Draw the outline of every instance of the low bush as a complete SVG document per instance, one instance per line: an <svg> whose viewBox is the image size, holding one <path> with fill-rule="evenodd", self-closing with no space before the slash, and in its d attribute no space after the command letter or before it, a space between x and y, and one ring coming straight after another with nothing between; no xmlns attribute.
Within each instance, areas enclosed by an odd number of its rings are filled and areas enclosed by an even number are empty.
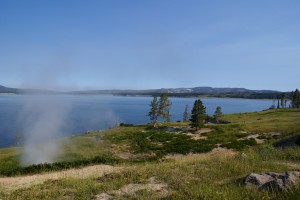
<svg viewBox="0 0 300 200"><path fill-rule="evenodd" d="M134 125L134 124L120 123L119 126L122 127L133 127Z"/></svg>
<svg viewBox="0 0 300 200"><path fill-rule="evenodd" d="M256 140L252 138L244 140L236 140L226 144L220 145L223 147L230 148L238 150L240 150L246 147L247 146L253 146L257 144Z"/></svg>
<svg viewBox="0 0 300 200"><path fill-rule="evenodd" d="M84 159L72 161L67 161L51 163L47 163L35 164L24 167L23 167L16 165L14 167L8 168L1 168L0 170L0 174L5 176L9 176L27 174L34 174L44 172L54 171L67 169L79 167L94 164L116 164L120 162L118 159L107 156L98 156L88 159Z"/></svg>

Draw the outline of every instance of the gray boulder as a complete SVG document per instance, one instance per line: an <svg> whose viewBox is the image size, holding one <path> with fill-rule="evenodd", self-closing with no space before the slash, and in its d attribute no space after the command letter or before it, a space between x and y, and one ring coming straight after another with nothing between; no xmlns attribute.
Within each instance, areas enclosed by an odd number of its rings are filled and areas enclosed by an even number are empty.
<svg viewBox="0 0 300 200"><path fill-rule="evenodd" d="M300 172L290 172L278 173L271 172L262 174L252 173L246 177L245 182L246 186L251 187L257 187L260 191L266 189L272 191L284 190L299 183L300 181Z"/></svg>

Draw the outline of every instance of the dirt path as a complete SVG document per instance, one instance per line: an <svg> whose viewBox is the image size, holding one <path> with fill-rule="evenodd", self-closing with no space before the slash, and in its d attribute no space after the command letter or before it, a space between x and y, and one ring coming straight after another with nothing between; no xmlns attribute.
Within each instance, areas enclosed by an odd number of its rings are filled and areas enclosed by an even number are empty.
<svg viewBox="0 0 300 200"><path fill-rule="evenodd" d="M90 166L79 169L71 169L63 171L58 172L54 172L42 174L30 175L26 176L10 177L0 178L0 188L4 189L5 190L13 190L21 188L29 187L33 185L40 184L48 180L56 180L64 178L76 178L83 179L89 177L94 177L92 176L98 177L102 176L108 173L117 172L121 170L121 167L115 167L108 165L97 165L93 166Z"/></svg>

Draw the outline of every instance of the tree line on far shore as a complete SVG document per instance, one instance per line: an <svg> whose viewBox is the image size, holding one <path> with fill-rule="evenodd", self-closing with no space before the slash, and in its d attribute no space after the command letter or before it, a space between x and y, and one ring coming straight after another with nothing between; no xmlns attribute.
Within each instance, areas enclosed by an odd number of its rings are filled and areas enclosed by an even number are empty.
<svg viewBox="0 0 300 200"><path fill-rule="evenodd" d="M292 91L288 96L286 93L282 93L281 97L277 99L277 106L276 103L276 99L273 100L273 105L270 106L270 109L281 108L300 108L300 94L298 89L294 90L296 91ZM289 106L288 104L289 101Z"/></svg>
<svg viewBox="0 0 300 200"><path fill-rule="evenodd" d="M209 117L206 113L206 107L204 107L202 102L200 99L196 99L190 115L188 106L186 103L185 109L183 115L183 121L186 122L190 121L191 123L190 125L197 130L199 130L204 124L208 119L212 120L216 123L219 123L221 118L223 114L220 106L217 106L215 111L213 117ZM150 120L154 127L155 127L158 120L160 118L164 120L164 122L170 122L171 115L170 114L170 110L171 102L168 98L168 94L166 93L162 93L159 98L155 96L154 95L153 99L150 104L150 110L148 114Z"/></svg>
<svg viewBox="0 0 300 200"><path fill-rule="evenodd" d="M183 122L190 122L191 127L198 130L203 126L206 121L210 121L214 123L220 123L220 120L223 114L221 106L217 106L213 116L211 117L206 114L206 107L204 107L202 101L198 98L194 103L193 107L191 111L191 116L189 113L189 109L187 103L183 113ZM163 119L165 123L166 122L170 122L171 115L170 114L170 107L172 104L168 97L168 93L161 93L159 97L154 96L150 104L150 110L148 114L150 118L151 123L155 126L159 118ZM277 108L300 108L300 93L298 89L294 90L296 91L292 91L290 97L287 98L283 93L282 97L277 101ZM275 100L270 108L271 109L276 109ZM290 101L289 107L287 105L288 101Z"/></svg>

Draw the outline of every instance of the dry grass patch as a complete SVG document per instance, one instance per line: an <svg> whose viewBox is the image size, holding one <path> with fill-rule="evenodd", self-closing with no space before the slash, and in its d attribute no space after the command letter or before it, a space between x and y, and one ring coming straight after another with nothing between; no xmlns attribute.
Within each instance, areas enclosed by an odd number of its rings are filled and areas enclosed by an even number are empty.
<svg viewBox="0 0 300 200"><path fill-rule="evenodd" d="M236 151L232 150L233 149L228 149L220 147L216 148L215 148L211 151L207 153L201 153L184 155L180 154L170 154L166 156L165 155L165 159L169 160L182 161L186 161L198 159L207 159L209 158L221 156L222 157L231 157L235 155L236 155Z"/></svg>
<svg viewBox="0 0 300 200"><path fill-rule="evenodd" d="M65 178L74 178L83 179L91 177L97 177L102 176L108 173L116 172L121 171L122 167L115 167L108 165L97 165L93 166L90 166L79 169L71 169L63 171L43 174L39 174L26 176L14 177L0 178L0 188L2 188L6 190L14 190L22 188L26 188L34 185L41 184L48 180L57 180Z"/></svg>
<svg viewBox="0 0 300 200"><path fill-rule="evenodd" d="M95 197L96 200L103 200L114 199L115 197L120 198L125 198L126 196L135 197L136 197L136 193L140 191L144 191L155 192L156 194L159 198L163 198L169 195L172 192L168 189L168 185L166 183L162 183L158 181L156 177L152 177L147 181L150 183L140 184L129 184L122 187L122 188L97 195Z"/></svg>

